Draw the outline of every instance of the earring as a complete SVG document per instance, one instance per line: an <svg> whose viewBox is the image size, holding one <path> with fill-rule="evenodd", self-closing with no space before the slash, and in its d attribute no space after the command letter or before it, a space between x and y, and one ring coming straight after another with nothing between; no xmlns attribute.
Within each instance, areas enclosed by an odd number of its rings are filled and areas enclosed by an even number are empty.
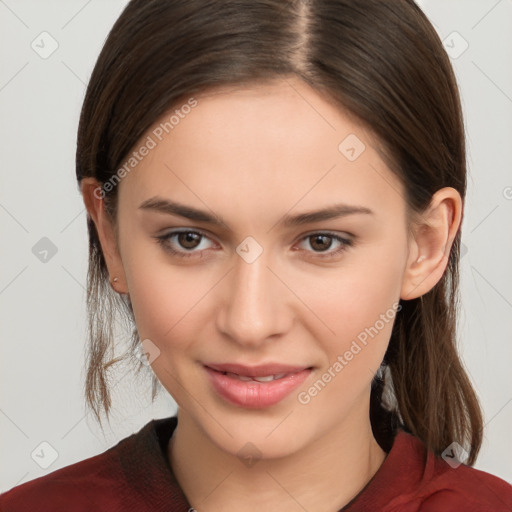
<svg viewBox="0 0 512 512"><path fill-rule="evenodd" d="M114 286L114 282L115 284L118 280L118 277L114 277L113 279L110 279L110 283L113 288L115 289Z"/></svg>

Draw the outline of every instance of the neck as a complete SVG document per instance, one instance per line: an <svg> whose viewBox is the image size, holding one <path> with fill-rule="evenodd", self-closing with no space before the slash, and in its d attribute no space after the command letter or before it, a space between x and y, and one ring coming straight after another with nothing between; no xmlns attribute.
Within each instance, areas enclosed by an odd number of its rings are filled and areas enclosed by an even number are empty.
<svg viewBox="0 0 512 512"><path fill-rule="evenodd" d="M320 512L330 512L340 509L352 500L365 486L383 463L386 455L374 438L366 408L365 422L352 422L351 426L343 423L299 451L288 456L275 459L262 459L251 465L243 465L239 457L226 452L211 442L184 411L180 410L178 414L178 425L169 443L168 454L174 474L189 502L198 512L218 511L231 512L243 510L272 512L314 510Z"/></svg>

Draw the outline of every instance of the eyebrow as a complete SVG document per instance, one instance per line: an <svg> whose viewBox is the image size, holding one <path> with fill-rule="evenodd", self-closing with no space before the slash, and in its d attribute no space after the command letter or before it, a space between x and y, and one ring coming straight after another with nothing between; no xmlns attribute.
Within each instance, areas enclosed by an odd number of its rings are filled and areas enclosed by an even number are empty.
<svg viewBox="0 0 512 512"><path fill-rule="evenodd" d="M215 226L228 225L220 217L209 212L185 205L158 196L154 196L140 203L139 209L152 211L186 218L195 221L207 223ZM374 212L368 208L363 206L343 204L336 204L319 210L311 211L293 215L288 214L284 215L278 223L286 227L297 227L306 224L334 219L356 214L362 214L373 215Z"/></svg>

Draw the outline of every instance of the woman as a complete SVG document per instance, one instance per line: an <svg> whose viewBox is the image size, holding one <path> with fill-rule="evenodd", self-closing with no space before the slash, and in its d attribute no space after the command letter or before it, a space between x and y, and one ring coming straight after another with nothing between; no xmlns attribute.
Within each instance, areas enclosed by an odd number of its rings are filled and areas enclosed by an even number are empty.
<svg viewBox="0 0 512 512"><path fill-rule="evenodd" d="M178 404L177 416L154 421L105 452L16 487L0 497L1 510L295 511L374 511L512 510L512 487L502 479L473 468L482 442L483 423L479 403L456 350L455 335L460 233L466 185L464 128L455 76L435 30L412 0L222 1L132 0L113 27L92 74L82 111L78 135L77 179L88 213L90 256L88 291L90 334L87 400L98 419L111 408L107 371L120 359L111 357L114 312L122 308L134 326L131 350L124 356L152 366L154 396L160 383Z"/></svg>

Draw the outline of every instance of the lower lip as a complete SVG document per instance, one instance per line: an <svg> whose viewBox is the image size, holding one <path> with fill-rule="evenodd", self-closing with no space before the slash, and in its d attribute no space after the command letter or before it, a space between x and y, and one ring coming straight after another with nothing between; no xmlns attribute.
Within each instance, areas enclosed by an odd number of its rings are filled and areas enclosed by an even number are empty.
<svg viewBox="0 0 512 512"><path fill-rule="evenodd" d="M248 381L243 381L223 374L208 367L205 367L213 387L220 396L232 404L247 408L264 408L277 404L287 396L295 389L306 380L312 370L309 368L282 378L268 382Z"/></svg>

